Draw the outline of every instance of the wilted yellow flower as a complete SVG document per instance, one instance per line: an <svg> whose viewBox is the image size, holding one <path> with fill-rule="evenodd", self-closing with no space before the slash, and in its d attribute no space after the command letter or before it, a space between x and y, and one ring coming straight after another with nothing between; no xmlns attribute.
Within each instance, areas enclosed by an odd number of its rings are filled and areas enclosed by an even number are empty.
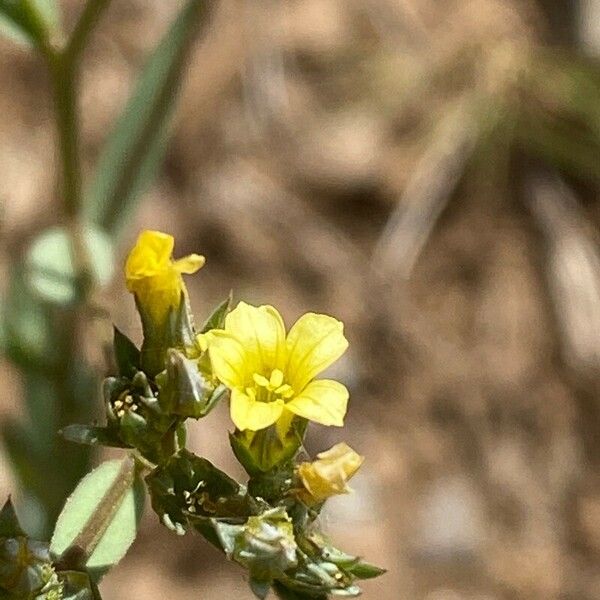
<svg viewBox="0 0 600 600"><path fill-rule="evenodd" d="M192 254L181 259L173 260L172 255L174 244L173 236L157 231L145 230L139 235L136 244L130 252L125 265L125 272L127 289L135 294L141 307L155 323L162 323L168 314L170 309L175 309L179 306L182 292L187 293L182 274L193 274L203 266L205 261L204 257L196 254Z"/></svg>
<svg viewBox="0 0 600 600"><path fill-rule="evenodd" d="M334 495L343 494L351 491L347 483L360 467L364 459L344 442L337 444L327 451L318 454L315 461L301 463L297 468L297 472L305 489L300 492L301 499L308 504L319 503Z"/></svg>
<svg viewBox="0 0 600 600"><path fill-rule="evenodd" d="M276 423L280 437L286 434L294 414L324 425L342 426L349 395L345 385L329 379L313 380L316 376L339 358L348 346L341 322L327 315L308 313L299 318L287 335L281 315L273 306L252 306L242 302L227 315L224 329L210 331L208 337L208 348L214 375L231 390L231 417L238 430L258 431Z"/></svg>

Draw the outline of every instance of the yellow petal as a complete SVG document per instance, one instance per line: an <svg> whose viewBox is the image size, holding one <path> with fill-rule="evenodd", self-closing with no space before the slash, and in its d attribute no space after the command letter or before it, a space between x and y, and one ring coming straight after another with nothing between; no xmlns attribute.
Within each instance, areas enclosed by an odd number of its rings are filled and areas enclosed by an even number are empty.
<svg viewBox="0 0 600 600"><path fill-rule="evenodd" d="M239 340L224 330L212 330L205 335L205 339L208 345L208 350L214 375L229 388L239 387L244 388L251 383L255 367L255 363L248 356L246 350Z"/></svg>
<svg viewBox="0 0 600 600"><path fill-rule="evenodd" d="M257 431L268 427L276 422L282 414L284 405L283 401L279 400L274 402L258 402L239 390L233 389L231 395L230 413L232 421L239 430L248 430Z"/></svg>
<svg viewBox="0 0 600 600"><path fill-rule="evenodd" d="M348 493L350 489L347 484L348 480L354 475L361 465L364 459L346 444L342 442L328 450L317 455L317 459L311 463L305 462L298 466L298 474L308 494L301 492L301 498L308 503L321 502L331 496L338 494Z"/></svg>
<svg viewBox="0 0 600 600"><path fill-rule="evenodd" d="M174 239L171 235L156 231L146 230L139 234L136 244L128 255L125 267L125 273L127 282L129 287L132 280L140 279L154 276L168 266L170 261L174 245Z"/></svg>
<svg viewBox="0 0 600 600"><path fill-rule="evenodd" d="M197 254L192 254L175 261L174 266L179 273L186 274L192 274L198 271L205 263L205 257Z"/></svg>
<svg viewBox="0 0 600 600"><path fill-rule="evenodd" d="M300 416L323 425L343 426L344 417L346 413L349 395L347 388L340 383L332 380L317 380L308 384L301 394L295 397L285 405L287 409Z"/></svg>
<svg viewBox="0 0 600 600"><path fill-rule="evenodd" d="M261 306L257 307L241 302L226 316L225 327L226 331L233 335L241 342L249 356L253 356L256 363L256 372L267 377L271 375L272 370L282 366L285 350L285 328L281 317L277 310L271 306Z"/></svg>
<svg viewBox="0 0 600 600"><path fill-rule="evenodd" d="M198 270L204 263L204 258L198 255L192 255L175 262L171 259L174 245L174 238L170 235L157 231L146 230L140 234L135 245L129 254L125 266L126 283L128 290L136 295L139 307L143 314L160 327L171 310L179 307L182 295L187 293L181 273L192 273Z"/></svg>
<svg viewBox="0 0 600 600"><path fill-rule="evenodd" d="M316 376L339 358L348 347L348 343L343 333L343 323L327 315L312 313L307 313L298 320L291 329L286 339L287 354L286 379L296 391L300 391Z"/></svg>

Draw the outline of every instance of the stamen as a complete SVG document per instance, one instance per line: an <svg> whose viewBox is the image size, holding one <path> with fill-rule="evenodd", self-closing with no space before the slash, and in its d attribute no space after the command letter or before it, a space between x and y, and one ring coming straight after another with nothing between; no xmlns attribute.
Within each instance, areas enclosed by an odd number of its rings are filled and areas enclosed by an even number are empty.
<svg viewBox="0 0 600 600"><path fill-rule="evenodd" d="M275 393L281 396L282 398L287 399L293 396L294 392L292 388L289 384L285 384L280 386L275 390Z"/></svg>
<svg viewBox="0 0 600 600"><path fill-rule="evenodd" d="M278 369L274 369L271 374L269 385L270 389L275 390L282 385L284 376L282 371Z"/></svg>
<svg viewBox="0 0 600 600"><path fill-rule="evenodd" d="M255 383L261 387L268 387L269 385L269 380L265 377L257 373L254 373L253 376Z"/></svg>

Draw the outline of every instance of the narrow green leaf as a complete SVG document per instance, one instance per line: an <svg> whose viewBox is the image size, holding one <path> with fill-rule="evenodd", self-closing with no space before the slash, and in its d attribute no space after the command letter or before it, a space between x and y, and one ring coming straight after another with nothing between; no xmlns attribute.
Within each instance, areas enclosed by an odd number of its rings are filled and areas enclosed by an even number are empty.
<svg viewBox="0 0 600 600"><path fill-rule="evenodd" d="M47 38L58 26L58 12L55 0L0 0L0 33L20 43L35 45L43 44Z"/></svg>
<svg viewBox="0 0 600 600"><path fill-rule="evenodd" d="M26 283L22 267L18 266L11 272L9 288L3 308L3 314L5 345L5 351L12 361L26 370L51 370L56 363L58 357L51 351L55 346L53 333L47 308L35 297Z"/></svg>
<svg viewBox="0 0 600 600"><path fill-rule="evenodd" d="M126 220L138 198L152 182L165 153L172 113L196 26L204 17L212 2L205 0L188 0L187 4L180 13L149 59L141 74L133 93L99 157L96 174L87 195L86 211L89 219L116 236L125 225Z"/></svg>
<svg viewBox="0 0 600 600"><path fill-rule="evenodd" d="M93 578L98 578L123 557L134 540L142 511L144 496L144 487L136 473L133 462L129 457L123 460L114 460L103 463L82 480L68 500L57 522L50 546L51 552L60 558L59 562L68 562L67 567L77 569L84 567L92 574ZM83 564L71 564L79 561Z"/></svg>

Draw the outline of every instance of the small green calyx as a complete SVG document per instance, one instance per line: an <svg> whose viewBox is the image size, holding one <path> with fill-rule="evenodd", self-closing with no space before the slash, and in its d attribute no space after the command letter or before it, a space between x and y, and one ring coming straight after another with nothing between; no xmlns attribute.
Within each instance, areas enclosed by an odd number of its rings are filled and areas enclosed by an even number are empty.
<svg viewBox="0 0 600 600"><path fill-rule="evenodd" d="M244 525L231 525L214 523L221 544L228 557L247 568L255 581L270 582L274 579L284 576L285 572L297 566L297 546L294 536L292 521L283 507L278 507L266 511L258 516L250 517Z"/></svg>
<svg viewBox="0 0 600 600"><path fill-rule="evenodd" d="M199 457L186 450L181 450L170 458L166 463L155 469L147 476L146 481L151 494L152 506L165 525L179 534L184 533L191 526L203 528L207 518L247 519L250 515L258 513L258 503L247 494L246 489L207 460Z"/></svg>
<svg viewBox="0 0 600 600"><path fill-rule="evenodd" d="M196 360L188 358L181 352L175 349L169 349L166 354L166 369L156 377L159 390L159 399L162 410L166 413L175 415L185 418L193 418L197 419L205 416L215 407L219 400L225 397L227 391L224 386L217 386L203 375L200 371Z"/></svg>

